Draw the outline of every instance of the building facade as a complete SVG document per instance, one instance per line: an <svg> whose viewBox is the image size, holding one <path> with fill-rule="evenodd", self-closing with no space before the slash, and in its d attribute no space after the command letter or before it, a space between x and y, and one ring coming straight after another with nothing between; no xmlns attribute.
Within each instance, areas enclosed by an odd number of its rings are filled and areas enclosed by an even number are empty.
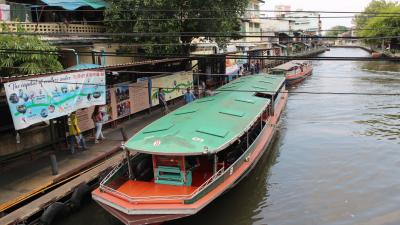
<svg viewBox="0 0 400 225"><path fill-rule="evenodd" d="M287 20L293 20L294 22L292 28L293 31L299 31L309 35L316 35L320 36L321 34L322 22L320 18L320 14L319 13L309 12L298 11L296 12L292 12L286 13L284 17L283 18Z"/></svg>

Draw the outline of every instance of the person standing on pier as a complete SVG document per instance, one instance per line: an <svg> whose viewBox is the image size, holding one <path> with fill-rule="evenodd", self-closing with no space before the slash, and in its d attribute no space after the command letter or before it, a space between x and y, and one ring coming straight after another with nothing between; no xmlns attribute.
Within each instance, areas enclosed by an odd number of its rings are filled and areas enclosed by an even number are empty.
<svg viewBox="0 0 400 225"><path fill-rule="evenodd" d="M159 88L158 92L157 96L158 94L158 99L160 104L164 110L163 113L165 115L169 113L169 110L166 99L165 98L165 94L162 88Z"/></svg>
<svg viewBox="0 0 400 225"><path fill-rule="evenodd" d="M78 121L77 119L76 112L72 112L69 117L68 119L69 131L69 138L68 136L69 144L69 148L71 152L71 154L74 154L75 152L75 140L81 148L83 150L87 150L87 148L86 143L78 125Z"/></svg>
<svg viewBox="0 0 400 225"><path fill-rule="evenodd" d="M97 107L96 105L92 114L92 119L95 125L96 131L95 140L95 144L98 143L99 143L99 139L104 140L105 138L102 132L103 119L103 115L101 111L100 112L100 108L97 104Z"/></svg>
<svg viewBox="0 0 400 225"><path fill-rule="evenodd" d="M184 99L186 104L187 104L194 101L196 98L192 92L191 93L190 88L187 88L187 90L185 94L184 95Z"/></svg>

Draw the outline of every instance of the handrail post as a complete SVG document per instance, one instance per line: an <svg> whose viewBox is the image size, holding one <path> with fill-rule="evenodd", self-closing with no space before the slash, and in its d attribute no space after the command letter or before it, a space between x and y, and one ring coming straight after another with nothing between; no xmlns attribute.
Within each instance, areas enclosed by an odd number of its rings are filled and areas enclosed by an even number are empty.
<svg viewBox="0 0 400 225"><path fill-rule="evenodd" d="M272 105L271 110L271 115L274 116L275 112L275 103L274 96L272 96L271 101L271 107Z"/></svg>
<svg viewBox="0 0 400 225"><path fill-rule="evenodd" d="M214 154L214 163L213 174L215 175L217 172L217 168L218 158L217 154Z"/></svg>
<svg viewBox="0 0 400 225"><path fill-rule="evenodd" d="M130 151L125 149L125 146L124 145L122 146L123 150L125 150L126 154L126 158L128 166L128 175L130 180L134 179L133 178L133 173L131 165L130 155Z"/></svg>
<svg viewBox="0 0 400 225"><path fill-rule="evenodd" d="M249 147L249 132L248 130L246 134L247 148L246 149L250 148Z"/></svg>

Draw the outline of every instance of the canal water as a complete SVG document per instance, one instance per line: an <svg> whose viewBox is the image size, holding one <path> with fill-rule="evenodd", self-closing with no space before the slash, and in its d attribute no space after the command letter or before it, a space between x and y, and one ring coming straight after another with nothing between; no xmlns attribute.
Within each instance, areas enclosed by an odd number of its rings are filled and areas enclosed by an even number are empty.
<svg viewBox="0 0 400 225"><path fill-rule="evenodd" d="M400 225L400 96L332 95L295 93L304 92L400 93L400 64L386 62L315 61L313 75L297 87L290 89L291 94L277 134L270 151L251 174L233 189L216 200L195 216L167 223L169 225L265 225L300 225L322 224L337 225L364 224ZM121 225L118 221L92 202L84 207L81 211L66 218L60 224L68 224L85 225L89 224L106 225ZM321 56L352 56L356 57L369 56L368 52L358 49L333 48Z"/></svg>

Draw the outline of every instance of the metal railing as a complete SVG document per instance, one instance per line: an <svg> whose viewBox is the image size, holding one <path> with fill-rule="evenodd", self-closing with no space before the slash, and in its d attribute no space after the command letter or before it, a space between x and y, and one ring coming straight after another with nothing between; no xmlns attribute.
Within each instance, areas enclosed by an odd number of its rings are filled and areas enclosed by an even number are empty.
<svg viewBox="0 0 400 225"><path fill-rule="evenodd" d="M10 21L12 22L4 22L0 23L0 32L7 31L12 32L16 32L21 31L35 33L52 33L56 32L63 33L100 33L105 31L105 26L93 25L76 24L58 23L38 23L20 22L16 22Z"/></svg>
<svg viewBox="0 0 400 225"><path fill-rule="evenodd" d="M185 200L193 198L200 193L210 185L216 180L224 174L224 168L222 168L215 173L215 174L205 181L202 185L197 188L192 193L184 195L180 195L158 196L153 196L137 197L128 195L112 188L106 185L106 184L123 166L127 164L126 161L125 163L121 163L115 167L113 169L103 180L100 184L100 190L103 191L127 201L131 203L145 202L152 201L162 201L181 200Z"/></svg>
<svg viewBox="0 0 400 225"><path fill-rule="evenodd" d="M233 174L235 168L238 164L243 163L248 161L248 157L251 155L251 151L257 143L263 131L262 130L254 141L240 157L231 165L226 169L223 167L214 174L200 186L190 194L180 195L158 196L153 196L137 197L128 195L112 188L106 185L106 184L123 166L127 164L126 161L116 166L103 180L100 184L100 190L107 193L126 201L130 203L143 203L166 201L182 201L193 200L208 189L212 184L220 179L225 179ZM265 126L264 128L269 126Z"/></svg>

